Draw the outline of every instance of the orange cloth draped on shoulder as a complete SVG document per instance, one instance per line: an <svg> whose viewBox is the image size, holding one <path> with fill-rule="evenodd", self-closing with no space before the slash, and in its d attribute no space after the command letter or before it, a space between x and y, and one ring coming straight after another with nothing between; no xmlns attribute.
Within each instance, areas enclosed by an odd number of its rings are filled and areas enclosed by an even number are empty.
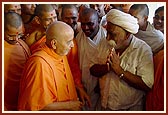
<svg viewBox="0 0 168 115"><path fill-rule="evenodd" d="M9 42L4 41L4 103L7 110L17 110L18 99L19 91L19 86L21 75L23 71L24 66L26 62L26 61L30 55L30 51L28 46L27 45L23 40L19 39L17 44L13 45L8 43Z"/></svg>
<svg viewBox="0 0 168 115"><path fill-rule="evenodd" d="M75 39L73 39L74 45L73 49L72 47L71 49L67 56L68 61L73 77L75 82L75 86L76 85L79 87L83 87L82 83L81 82L81 72L79 66L78 53L77 44Z"/></svg>
<svg viewBox="0 0 168 115"><path fill-rule="evenodd" d="M162 50L158 52L154 57L154 68L155 72L154 70L155 74L154 83L153 87L151 91L147 93L146 102L146 110L149 111L163 111L164 109L164 50Z"/></svg>
<svg viewBox="0 0 168 115"><path fill-rule="evenodd" d="M46 42L46 35L43 36L43 37L30 46L30 50L32 54L33 54L40 45Z"/></svg>
<svg viewBox="0 0 168 115"><path fill-rule="evenodd" d="M25 66L22 78L21 79L20 87L19 100L19 104L18 109L21 110L40 110L42 109L49 104L53 103L54 102L63 102L73 100L77 100L77 94L72 75L67 61L67 57L65 56L60 56L56 54L53 50L48 48L46 44L42 44L37 50L28 60Z"/></svg>

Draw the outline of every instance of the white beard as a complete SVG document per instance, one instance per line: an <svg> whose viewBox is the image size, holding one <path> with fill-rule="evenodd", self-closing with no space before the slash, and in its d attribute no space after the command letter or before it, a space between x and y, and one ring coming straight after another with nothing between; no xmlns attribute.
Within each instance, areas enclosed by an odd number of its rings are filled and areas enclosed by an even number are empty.
<svg viewBox="0 0 168 115"><path fill-rule="evenodd" d="M111 47L115 47L116 45L115 41L113 40L109 40L108 43Z"/></svg>

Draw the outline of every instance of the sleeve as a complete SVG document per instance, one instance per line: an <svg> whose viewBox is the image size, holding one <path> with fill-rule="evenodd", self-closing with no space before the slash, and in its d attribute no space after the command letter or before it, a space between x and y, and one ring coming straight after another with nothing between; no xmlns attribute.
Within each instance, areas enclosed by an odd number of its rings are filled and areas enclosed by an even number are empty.
<svg viewBox="0 0 168 115"><path fill-rule="evenodd" d="M152 88L154 81L154 68L153 59L153 55L151 50L149 46L148 48L147 46L143 48L147 50L142 50L141 55L139 59L140 59L139 62L137 69L138 71L137 70L137 75L141 76L144 83L150 88Z"/></svg>
<svg viewBox="0 0 168 115"><path fill-rule="evenodd" d="M46 61L39 57L34 57L30 59L29 59L24 69L23 75L21 80L20 87L19 100L19 104L18 109L21 110L40 110L49 104L56 100L56 89L54 89L54 80L50 77L53 77L51 68L50 67Z"/></svg>

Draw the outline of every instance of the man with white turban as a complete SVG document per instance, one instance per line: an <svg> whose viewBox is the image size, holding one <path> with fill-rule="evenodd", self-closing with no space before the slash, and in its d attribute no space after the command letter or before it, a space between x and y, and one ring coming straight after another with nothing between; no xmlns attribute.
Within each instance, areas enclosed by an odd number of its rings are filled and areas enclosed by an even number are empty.
<svg viewBox="0 0 168 115"><path fill-rule="evenodd" d="M149 91L152 87L154 79L153 60L152 52L150 47L143 41L137 38L133 34L137 33L139 28L138 24L137 19L130 15L116 9L111 9L107 14L107 39L111 45L111 43L116 44L112 49L107 59L107 63L103 65L104 64L96 64L92 66L90 70L91 74L95 76L100 77L101 101L103 110L115 110L122 111L120 110L131 111L139 111L143 110L144 106L144 97L147 91Z"/></svg>

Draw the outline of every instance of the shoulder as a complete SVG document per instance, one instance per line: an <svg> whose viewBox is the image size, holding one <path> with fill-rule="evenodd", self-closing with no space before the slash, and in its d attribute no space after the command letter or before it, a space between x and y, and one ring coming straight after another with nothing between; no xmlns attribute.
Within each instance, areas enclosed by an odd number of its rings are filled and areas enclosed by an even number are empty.
<svg viewBox="0 0 168 115"><path fill-rule="evenodd" d="M133 35L132 43L133 47L137 49L141 49L143 51L147 50L152 53L151 47L144 41L134 36Z"/></svg>
<svg viewBox="0 0 168 115"><path fill-rule="evenodd" d="M39 66L43 66L48 64L46 58L50 59L49 58L49 56L48 58L46 53L47 52L45 52L41 50L39 51L38 51L32 54L29 59L28 58L27 64L33 66L31 65Z"/></svg>

